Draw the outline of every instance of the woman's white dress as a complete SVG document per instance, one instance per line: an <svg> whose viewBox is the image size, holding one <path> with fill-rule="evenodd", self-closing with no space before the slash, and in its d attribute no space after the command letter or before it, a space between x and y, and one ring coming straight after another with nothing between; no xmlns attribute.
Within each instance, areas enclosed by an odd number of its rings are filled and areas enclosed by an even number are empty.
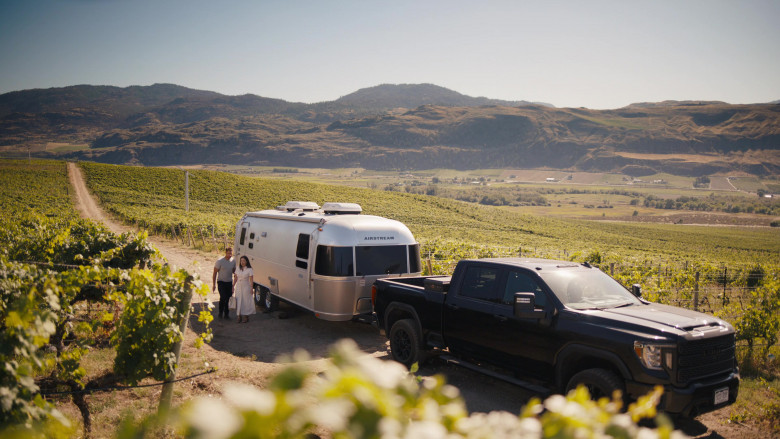
<svg viewBox="0 0 780 439"><path fill-rule="evenodd" d="M235 273L236 277L235 293L236 299L236 314L242 316L252 315L256 313L255 304L253 296L253 287L250 282L250 278L253 274L252 268L246 268L242 270L241 267L236 267Z"/></svg>

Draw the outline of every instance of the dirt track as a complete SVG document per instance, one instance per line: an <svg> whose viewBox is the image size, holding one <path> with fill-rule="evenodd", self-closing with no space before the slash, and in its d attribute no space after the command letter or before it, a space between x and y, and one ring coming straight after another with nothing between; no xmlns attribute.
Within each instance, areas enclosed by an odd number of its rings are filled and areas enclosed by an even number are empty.
<svg viewBox="0 0 780 439"><path fill-rule="evenodd" d="M208 362L210 366L216 366L220 371L200 379L197 387L209 393L218 393L224 383L231 381L248 382L263 388L271 376L283 366L276 361L277 355L291 353L300 347L311 354L313 368L325 367L328 346L342 338L352 338L366 354L378 357L388 357L386 339L378 333L377 329L367 324L348 322L328 322L317 319L312 315L282 305L283 313L267 314L258 309L258 314L251 316L248 324L238 324L233 320L213 320L212 325L214 337L212 342L199 351L189 347L184 349L183 358ZM483 412L501 410L517 413L533 394L523 389L489 377L435 360L418 371L422 375L444 374L449 383L459 388L470 411ZM755 429L726 423L728 408L699 417L699 421L687 421L682 426L686 434L702 438L722 438L767 437ZM210 288L214 262L220 255L206 255L154 237L149 238L169 263L197 274ZM97 205L87 189L80 170L74 163L68 163L69 178L74 189L77 208L83 217L101 222L117 234L133 230L113 220ZM207 299L215 304L218 295L212 292ZM185 397L202 393L196 392Z"/></svg>

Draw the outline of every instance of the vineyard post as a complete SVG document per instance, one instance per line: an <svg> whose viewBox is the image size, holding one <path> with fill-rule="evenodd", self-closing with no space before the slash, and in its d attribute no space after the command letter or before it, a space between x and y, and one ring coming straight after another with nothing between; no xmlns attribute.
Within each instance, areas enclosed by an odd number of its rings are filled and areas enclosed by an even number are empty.
<svg viewBox="0 0 780 439"><path fill-rule="evenodd" d="M205 241L204 234L203 230L201 226L199 226L198 230L200 235L203 247L204 251L205 249L206 244Z"/></svg>
<svg viewBox="0 0 780 439"><path fill-rule="evenodd" d="M432 264L431 257L429 253L428 257L427 262L428 267L429 275L433 275Z"/></svg>
<svg viewBox="0 0 780 439"><path fill-rule="evenodd" d="M723 293L722 302L723 306L726 306L727 302L726 288L727 286L727 267L724 266L723 281Z"/></svg>
<svg viewBox="0 0 780 439"><path fill-rule="evenodd" d="M192 237L191 228L189 227L187 227L187 234L188 242L188 246L193 247L194 247L194 240Z"/></svg>
<svg viewBox="0 0 780 439"><path fill-rule="evenodd" d="M698 311L699 288L699 283L700 273L698 270L695 274L694 291L694 297L693 306L695 311Z"/></svg>
<svg viewBox="0 0 780 439"><path fill-rule="evenodd" d="M610 276L614 276L614 267L615 263L614 262L610 262Z"/></svg>
<svg viewBox="0 0 780 439"><path fill-rule="evenodd" d="M218 249L218 248L215 236L215 226L211 225L213 226L210 226L212 240L213 246L213 250L211 251L217 251Z"/></svg>
<svg viewBox="0 0 780 439"><path fill-rule="evenodd" d="M176 369L178 367L184 335L187 327L187 323L189 319L192 296L192 276L188 275L184 283L184 291L181 304L183 312L179 326L181 337L173 346L173 352L175 356L175 366L170 376L165 381L162 388L158 410L158 414L163 414L168 412L171 406L172 400L174 383L176 379Z"/></svg>
<svg viewBox="0 0 780 439"><path fill-rule="evenodd" d="M173 225L171 225L172 238L173 240L177 240L178 238L175 229Z"/></svg>

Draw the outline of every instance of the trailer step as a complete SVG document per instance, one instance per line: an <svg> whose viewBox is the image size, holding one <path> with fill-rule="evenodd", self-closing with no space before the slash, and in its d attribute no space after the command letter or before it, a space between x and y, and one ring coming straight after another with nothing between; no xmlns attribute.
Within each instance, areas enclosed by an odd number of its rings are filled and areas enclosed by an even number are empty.
<svg viewBox="0 0 780 439"><path fill-rule="evenodd" d="M552 392L550 389L537 384L519 379L509 375L503 374L488 368L445 354L437 357L449 364L454 364L492 377L498 379L508 382L528 390L543 397L549 396Z"/></svg>

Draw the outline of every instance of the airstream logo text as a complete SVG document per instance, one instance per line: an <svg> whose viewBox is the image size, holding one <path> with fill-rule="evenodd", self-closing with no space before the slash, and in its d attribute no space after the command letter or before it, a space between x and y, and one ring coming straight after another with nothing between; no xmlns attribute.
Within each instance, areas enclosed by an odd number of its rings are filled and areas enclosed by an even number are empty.
<svg viewBox="0 0 780 439"><path fill-rule="evenodd" d="M366 236L365 238L364 236L364 241L384 241L393 240L396 238L393 236Z"/></svg>

